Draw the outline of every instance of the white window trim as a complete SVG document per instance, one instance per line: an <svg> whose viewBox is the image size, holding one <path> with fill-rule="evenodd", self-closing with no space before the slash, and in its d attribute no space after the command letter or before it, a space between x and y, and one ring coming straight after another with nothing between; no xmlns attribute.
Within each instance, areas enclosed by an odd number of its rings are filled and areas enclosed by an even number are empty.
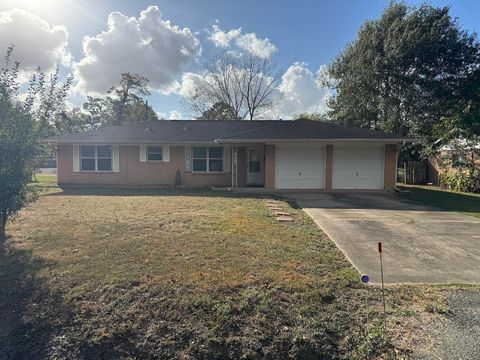
<svg viewBox="0 0 480 360"><path fill-rule="evenodd" d="M80 172L89 173L109 173L114 172L113 169L114 165L113 146L109 145L80 145L79 148L79 162ZM98 160L101 159L110 159L111 163L111 169L109 170L98 170ZM85 159L94 159L95 161L95 170L84 170L82 166L82 160ZM82 156L82 147L85 146L90 146L94 147L95 151L95 153L94 157L89 157L91 156L86 157ZM111 153L110 157L98 157L98 147L100 146L105 146L110 147L110 153Z"/></svg>
<svg viewBox="0 0 480 360"><path fill-rule="evenodd" d="M225 148L222 146L192 146L191 149L191 172L197 174L220 174L225 172ZM209 150L211 148L221 148L222 150L222 170L220 171L210 171L209 166L209 159L210 161ZM194 161L196 160L206 160L206 171L198 171L194 170ZM206 157L204 158L195 158L193 155L193 149L195 148L205 148L206 150ZM212 160L220 160L220 158L212 158Z"/></svg>
<svg viewBox="0 0 480 360"><path fill-rule="evenodd" d="M161 144L149 143L151 144L139 144L139 161L142 162L150 162L155 163L166 162L170 162L170 147L169 145ZM150 146L161 146L162 148L162 160L148 160L148 152L147 148Z"/></svg>
<svg viewBox="0 0 480 360"><path fill-rule="evenodd" d="M149 162L165 162L165 153L164 149L165 147L161 145L146 145L146 161ZM161 149L161 153L157 152L152 152L152 154L160 154L162 155L162 159L160 160L151 160L148 158L149 154L149 148L152 147L160 147Z"/></svg>

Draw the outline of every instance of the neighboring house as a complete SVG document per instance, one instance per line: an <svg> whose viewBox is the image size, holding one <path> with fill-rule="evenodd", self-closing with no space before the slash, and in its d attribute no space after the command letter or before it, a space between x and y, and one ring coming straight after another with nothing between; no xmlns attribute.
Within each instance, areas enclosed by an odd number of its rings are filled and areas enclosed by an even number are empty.
<svg viewBox="0 0 480 360"><path fill-rule="evenodd" d="M173 186L180 176L183 186L213 186L239 188L252 186L270 189L370 189L391 191L395 190L397 151L398 145L407 140L399 135L365 129L348 127L317 121L304 120L288 121L244 121L165 120L104 128L96 131L61 136L57 139L58 171L59 185L83 184Z"/></svg>
<svg viewBox="0 0 480 360"><path fill-rule="evenodd" d="M450 144L442 146L434 156L430 156L428 160L428 170L429 182L430 182L436 185L440 185L440 178L442 173L452 171L464 171L469 165L474 164L480 169L480 143L470 143L470 144L463 140L456 140Z"/></svg>

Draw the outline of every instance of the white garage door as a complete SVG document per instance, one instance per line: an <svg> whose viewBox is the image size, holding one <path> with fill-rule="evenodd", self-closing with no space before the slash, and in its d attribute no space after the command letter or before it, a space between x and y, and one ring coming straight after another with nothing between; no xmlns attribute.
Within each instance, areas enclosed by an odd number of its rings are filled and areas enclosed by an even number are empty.
<svg viewBox="0 0 480 360"><path fill-rule="evenodd" d="M276 174L276 188L281 189L323 189L324 185L324 147L305 147L286 145L276 145L276 160L275 164Z"/></svg>
<svg viewBox="0 0 480 360"><path fill-rule="evenodd" d="M384 172L383 168L384 158L384 151L383 147L367 148L339 148L334 146L333 157L333 176L332 183L333 189L384 189Z"/></svg>

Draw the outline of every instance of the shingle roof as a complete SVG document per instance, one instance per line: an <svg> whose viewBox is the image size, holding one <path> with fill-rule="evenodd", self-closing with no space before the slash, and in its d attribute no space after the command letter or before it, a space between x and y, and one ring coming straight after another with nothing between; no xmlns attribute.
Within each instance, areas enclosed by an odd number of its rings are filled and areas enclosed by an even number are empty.
<svg viewBox="0 0 480 360"><path fill-rule="evenodd" d="M315 140L350 140L354 139L369 140L407 140L399 134L393 134L366 129L350 127L320 121L302 120L289 121L269 120L247 121L233 121L223 120L219 121L207 120L160 120L147 123L138 123L119 126L113 126L82 133L59 136L55 141L60 144L69 143L141 143L156 142L173 143L228 142L257 141L264 140L268 141Z"/></svg>

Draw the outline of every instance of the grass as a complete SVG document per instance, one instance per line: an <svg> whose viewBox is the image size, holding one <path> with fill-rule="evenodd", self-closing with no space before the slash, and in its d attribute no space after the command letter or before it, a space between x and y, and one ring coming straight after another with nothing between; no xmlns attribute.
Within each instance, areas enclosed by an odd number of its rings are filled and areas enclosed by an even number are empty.
<svg viewBox="0 0 480 360"><path fill-rule="evenodd" d="M46 173L37 173L34 178L35 182L41 185L46 186L55 186L57 182L57 176L56 174Z"/></svg>
<svg viewBox="0 0 480 360"><path fill-rule="evenodd" d="M320 359L389 358L394 352L393 343L401 353L408 351L413 340L409 329L425 316L434 316L432 309L443 309L443 289L436 287L394 287L387 289L389 336L378 326L381 306L379 288L361 286L357 273L334 245L301 210L282 200L280 205L294 215L295 223L281 224L276 222L264 199L205 190L160 190L82 189L62 191L54 186L52 177L37 177L46 190L38 201L24 210L7 229L11 237L0 249L0 358L101 358L264 359Z"/></svg>
<svg viewBox="0 0 480 360"><path fill-rule="evenodd" d="M411 192L409 198L414 201L439 208L448 211L453 211L462 213L480 218L480 194L474 194L448 191L436 187L416 186L408 185L410 186L401 186L402 188L407 189Z"/></svg>

